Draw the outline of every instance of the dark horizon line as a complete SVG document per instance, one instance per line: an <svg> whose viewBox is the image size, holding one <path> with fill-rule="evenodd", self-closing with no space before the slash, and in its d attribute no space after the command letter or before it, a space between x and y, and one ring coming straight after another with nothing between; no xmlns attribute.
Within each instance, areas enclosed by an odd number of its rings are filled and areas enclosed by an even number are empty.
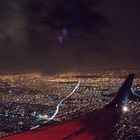
<svg viewBox="0 0 140 140"><path fill-rule="evenodd" d="M89 73L104 72L102 71L106 72L109 71L116 72L121 71L119 72L124 71L132 72L135 71L140 71L140 69L130 68L123 69L125 68L121 69L121 68L116 69L112 69L114 68L110 69L105 68L103 69L97 69L83 70L80 71L76 70L75 71L73 70L69 71L67 70L65 71L66 70L62 71L55 72L57 71L53 72L55 71L47 71L49 72L45 71L39 71L33 70L23 71L25 70L21 71L23 70L19 71L0 71L0 75L7 75L11 74L11 75L26 74L32 73L43 74L48 74L53 75L57 74L70 73L81 73L85 74Z"/></svg>

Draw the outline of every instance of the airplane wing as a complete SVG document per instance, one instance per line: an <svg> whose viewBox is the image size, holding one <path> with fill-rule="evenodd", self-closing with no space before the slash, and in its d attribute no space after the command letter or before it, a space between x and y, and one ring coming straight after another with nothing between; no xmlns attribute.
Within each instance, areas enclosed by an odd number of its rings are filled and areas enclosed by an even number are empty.
<svg viewBox="0 0 140 140"><path fill-rule="evenodd" d="M135 76L135 74L129 74L126 78L124 82L120 88L119 88L118 92L116 92L115 96L114 94L113 100L106 106L118 107L122 107L123 105L127 105L128 99L132 91L131 92L131 88L133 81L133 80Z"/></svg>
<svg viewBox="0 0 140 140"><path fill-rule="evenodd" d="M47 127L42 128L37 130L29 131L20 134L14 135L12 135L8 137L0 138L3 140L71 140L69 139L76 140L94 140L94 136L87 131L82 124L79 123L75 121L69 121L67 122L53 126Z"/></svg>

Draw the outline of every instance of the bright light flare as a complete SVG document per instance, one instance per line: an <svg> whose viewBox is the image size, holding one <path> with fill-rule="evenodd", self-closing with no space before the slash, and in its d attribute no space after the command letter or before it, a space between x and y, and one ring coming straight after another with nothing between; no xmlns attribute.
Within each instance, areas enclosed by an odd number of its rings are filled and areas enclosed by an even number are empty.
<svg viewBox="0 0 140 140"><path fill-rule="evenodd" d="M128 108L125 106L123 106L123 111L126 112L128 111Z"/></svg>

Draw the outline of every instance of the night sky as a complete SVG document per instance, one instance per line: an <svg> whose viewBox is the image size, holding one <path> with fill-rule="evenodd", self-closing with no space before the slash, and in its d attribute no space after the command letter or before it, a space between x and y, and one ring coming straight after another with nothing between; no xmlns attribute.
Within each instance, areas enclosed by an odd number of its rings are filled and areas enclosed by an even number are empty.
<svg viewBox="0 0 140 140"><path fill-rule="evenodd" d="M140 69L140 43L139 39L140 35L140 0L0 0L0 72L23 72L36 71L48 73L55 73L77 71L90 71L106 69Z"/></svg>

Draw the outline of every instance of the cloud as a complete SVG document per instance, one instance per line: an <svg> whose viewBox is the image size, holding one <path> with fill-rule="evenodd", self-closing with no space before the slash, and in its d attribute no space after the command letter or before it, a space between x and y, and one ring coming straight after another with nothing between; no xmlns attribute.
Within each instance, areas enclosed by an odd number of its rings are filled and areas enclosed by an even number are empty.
<svg viewBox="0 0 140 140"><path fill-rule="evenodd" d="M91 0L86 0L88 1L82 0L60 0L59 3L54 4L54 7L51 8L49 12L48 17L42 21L44 23L49 24L52 28L57 29L65 27L70 28L78 28L82 30L96 30L100 28L101 28L106 25L107 21L103 15L93 10L94 8L92 7L96 5L94 4L90 4Z"/></svg>
<svg viewBox="0 0 140 140"><path fill-rule="evenodd" d="M114 7L108 13L109 7L109 1L106 5L101 3L97 3L93 0L24 0L0 0L0 63L0 71L38 71L51 72L58 72L76 70L78 71L91 69L92 68L96 68L109 66L110 67L114 67L114 65L121 66L126 63L126 58L130 57L129 60L132 58L130 66L136 60L134 55L131 53L132 49L131 45L136 43L133 41L135 37L132 38L132 40L127 38L129 33L122 30L132 26L120 26L120 23L125 23L123 19L119 22L115 15L117 13L119 18L120 16L119 12L115 12L120 9L118 6L114 11ZM66 28L69 34L65 37L64 42L60 44L57 38L62 35L62 29ZM140 50L135 48L133 51L136 55L136 50ZM109 23L113 20L115 24ZM125 17L127 12L123 11L126 13L123 16ZM113 9L115 14L111 12ZM130 25L130 22L127 23ZM129 44L126 42L130 42ZM137 59L140 57L136 57Z"/></svg>

